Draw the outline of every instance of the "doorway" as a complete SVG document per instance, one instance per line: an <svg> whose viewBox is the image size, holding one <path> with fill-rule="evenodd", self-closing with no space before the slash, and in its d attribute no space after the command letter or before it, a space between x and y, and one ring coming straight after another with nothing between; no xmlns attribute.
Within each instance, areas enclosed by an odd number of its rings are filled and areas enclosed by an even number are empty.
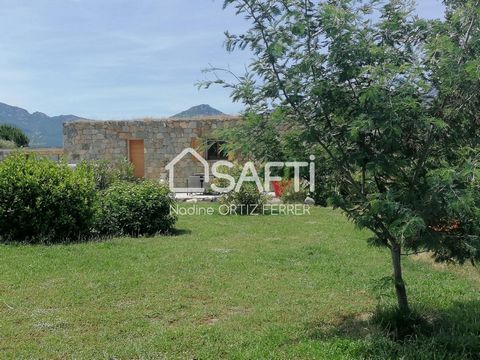
<svg viewBox="0 0 480 360"><path fill-rule="evenodd" d="M134 170L134 176L138 178L142 178L145 176L144 163L144 140L129 140L128 146L129 150L129 161L133 164Z"/></svg>

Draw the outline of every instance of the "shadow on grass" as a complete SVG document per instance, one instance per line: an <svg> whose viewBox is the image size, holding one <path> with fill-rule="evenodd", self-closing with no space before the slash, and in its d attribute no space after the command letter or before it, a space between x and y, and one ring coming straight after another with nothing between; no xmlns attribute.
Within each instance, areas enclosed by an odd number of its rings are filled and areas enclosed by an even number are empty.
<svg viewBox="0 0 480 360"><path fill-rule="evenodd" d="M0 245L11 246L9 247L32 246L48 246L71 245L86 243L97 243L108 242L113 240L117 238L122 238L126 237L135 239L136 238L150 238L172 236L179 236L191 234L193 232L189 229L174 229L169 232L164 234L160 234L140 236L135 236L130 234L120 235L94 235L87 237L80 237L75 239L52 241L25 240L23 241L11 240L7 240L0 238Z"/></svg>
<svg viewBox="0 0 480 360"><path fill-rule="evenodd" d="M173 229L169 235L172 236L177 236L188 235L192 233L192 230L188 229L175 229L177 228Z"/></svg>
<svg viewBox="0 0 480 360"><path fill-rule="evenodd" d="M307 330L311 338L324 342L332 341L332 339L342 339L361 342L358 358L374 359L480 359L480 301L472 301L467 303L457 302L448 308L440 310L423 310L413 314L409 321L399 316L397 311L391 308L379 309L373 314L366 314L343 317L335 324L311 324Z"/></svg>

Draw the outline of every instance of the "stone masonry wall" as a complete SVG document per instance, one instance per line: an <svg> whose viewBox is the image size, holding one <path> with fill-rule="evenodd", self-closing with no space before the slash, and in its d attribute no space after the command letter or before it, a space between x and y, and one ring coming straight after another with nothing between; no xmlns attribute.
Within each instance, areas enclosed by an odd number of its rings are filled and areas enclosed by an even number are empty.
<svg viewBox="0 0 480 360"><path fill-rule="evenodd" d="M165 169L166 165L183 150L188 147L195 148L203 157L205 152L201 150L202 140L209 138L214 130L234 124L240 118L232 117L227 117L217 118L177 119L154 119L123 121L95 121L83 120L64 124L64 150L66 159L71 163L77 163L83 160L105 160L115 161L128 158L128 140L144 140L145 155L145 178L168 180L168 173ZM187 187L188 176L198 173L203 173L203 168L198 160L188 155L175 166L175 187Z"/></svg>
<svg viewBox="0 0 480 360"><path fill-rule="evenodd" d="M0 161L4 160L7 157L11 154L15 152L20 152L28 154L33 153L31 154L36 154L42 156L48 157L52 160L57 161L62 158L64 153L62 148L30 148L26 148L10 149L0 149Z"/></svg>

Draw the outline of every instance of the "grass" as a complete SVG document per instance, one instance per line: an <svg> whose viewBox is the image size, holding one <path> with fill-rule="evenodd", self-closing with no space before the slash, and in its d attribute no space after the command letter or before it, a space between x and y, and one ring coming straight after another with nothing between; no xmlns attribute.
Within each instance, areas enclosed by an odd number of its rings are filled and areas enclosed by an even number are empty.
<svg viewBox="0 0 480 360"><path fill-rule="evenodd" d="M339 213L328 209L315 209L310 216L186 216L179 218L177 236L136 239L125 238L102 242L49 246L0 245L0 358L31 358L200 359L221 358L244 359L272 358L287 359L399 359L447 359L476 358L480 352L480 272L470 266L462 269L435 266L427 259L406 259L405 274L410 297L416 310L429 318L430 333L407 338L403 343L390 340L370 318L389 318L389 305L394 304L391 289L381 286L383 278L391 273L388 253L384 250L367 247L366 240L370 233L357 230Z"/></svg>

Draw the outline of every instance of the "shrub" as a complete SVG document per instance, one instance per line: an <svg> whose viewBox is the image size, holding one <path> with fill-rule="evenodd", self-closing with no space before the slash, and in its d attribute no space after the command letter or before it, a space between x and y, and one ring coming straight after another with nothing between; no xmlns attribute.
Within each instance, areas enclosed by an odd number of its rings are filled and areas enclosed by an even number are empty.
<svg viewBox="0 0 480 360"><path fill-rule="evenodd" d="M133 165L125 159L116 162L112 162L105 160L94 161L88 162L88 166L91 167L94 175L97 190L104 190L111 186L114 183L118 181L135 181L135 178L133 174Z"/></svg>
<svg viewBox="0 0 480 360"><path fill-rule="evenodd" d="M23 147L28 146L29 142L29 139L25 133L20 129L14 126L6 124L1 124L0 127L0 139L1 139L14 142L18 147Z"/></svg>
<svg viewBox="0 0 480 360"><path fill-rule="evenodd" d="M14 142L9 140L5 140L0 138L0 149L13 149L17 147L17 146Z"/></svg>
<svg viewBox="0 0 480 360"><path fill-rule="evenodd" d="M235 208L237 214L246 215L252 212L257 212L261 211L262 207L267 201L268 197L260 192L255 184L251 182L244 182L238 192L234 190L222 196L219 201L221 205L227 205L230 207ZM242 168L238 165L230 169L222 169L222 173L231 175L235 180L238 183ZM214 182L220 187L226 187L227 185L225 179L215 179Z"/></svg>
<svg viewBox="0 0 480 360"><path fill-rule="evenodd" d="M294 182L292 181L288 181L282 189L281 199L283 203L303 204L308 194L305 184L300 183L300 188L298 192L295 192L294 186Z"/></svg>
<svg viewBox="0 0 480 360"><path fill-rule="evenodd" d="M70 169L66 163L57 163L46 158L18 153L14 153L0 163L0 238L6 242L16 241L32 243L47 243L73 241L89 237L94 218L94 206L96 197L95 184L92 171L84 166L80 166L75 170Z"/></svg>
<svg viewBox="0 0 480 360"><path fill-rule="evenodd" d="M247 215L253 212L257 213L261 211L263 206L267 200L267 196L266 196L259 192L257 186L252 183L244 183L238 192L232 191L229 193L222 196L219 201L221 205L227 205L233 209L236 209L235 213L242 215Z"/></svg>
<svg viewBox="0 0 480 360"><path fill-rule="evenodd" d="M115 183L105 190L100 193L99 210L97 218L96 231L103 236L121 236L125 235L136 236L141 236L143 235L152 236L158 233L170 233L173 229L176 219L174 215L170 213L170 207L174 202L170 196L170 192L167 186L154 181L145 180L144 182L134 183L124 181Z"/></svg>

